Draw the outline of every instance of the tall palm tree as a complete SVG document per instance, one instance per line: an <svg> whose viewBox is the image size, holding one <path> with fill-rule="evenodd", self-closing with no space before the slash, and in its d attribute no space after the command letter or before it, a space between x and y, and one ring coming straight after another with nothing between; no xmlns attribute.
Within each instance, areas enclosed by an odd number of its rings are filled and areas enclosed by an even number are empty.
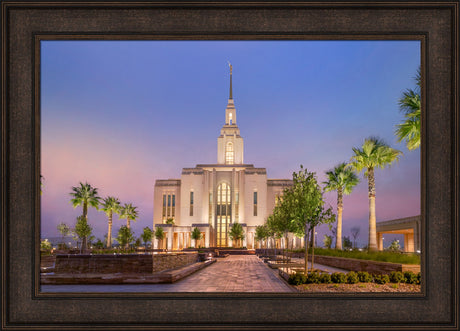
<svg viewBox="0 0 460 331"><path fill-rule="evenodd" d="M124 205L121 209L119 218L122 219L127 219L127 228L130 228L130 221L136 221L138 217L138 212L136 209L137 207L132 206L131 202L130 204L124 204Z"/></svg>
<svg viewBox="0 0 460 331"><path fill-rule="evenodd" d="M80 182L80 187L72 187L72 191L74 191L69 194L74 198L70 200L74 208L78 206L82 205L83 209L82 216L87 219L88 206L93 207L97 209L99 205L100 201L100 197L98 195L97 188L93 188L90 184L86 183L84 184Z"/></svg>
<svg viewBox="0 0 460 331"><path fill-rule="evenodd" d="M84 184L80 182L80 187L72 187L72 191L74 191L69 194L74 198L70 200L74 208L78 206L82 205L83 208L82 217L87 221L88 206L93 207L97 209L99 205L100 201L100 197L98 195L97 188L94 188L89 184L87 182ZM82 246L86 248L86 236L83 241Z"/></svg>
<svg viewBox="0 0 460 331"><path fill-rule="evenodd" d="M110 197L105 198L103 202L102 207L101 209L105 212L108 217L108 225L107 244L107 248L111 248L112 236L113 213L119 214L121 209L120 202L117 197L108 196Z"/></svg>
<svg viewBox="0 0 460 331"><path fill-rule="evenodd" d="M328 192L331 191L337 191L337 222L336 245L336 249L342 249L342 222L343 200L343 194L347 195L351 193L354 187L360 182L358 177L351 167L348 167L346 163L341 163L332 170L326 172L327 177L328 181L322 183L326 185L324 189Z"/></svg>
<svg viewBox="0 0 460 331"><path fill-rule="evenodd" d="M398 139L398 142L405 140L407 148L410 150L414 150L420 146L420 140L421 134L420 130L421 126L421 99L420 95L421 79L420 69L419 67L415 78L416 82L416 86L415 90L411 89L404 91L402 96L398 102L401 111L405 117L404 121L396 125L395 133Z"/></svg>
<svg viewBox="0 0 460 331"><path fill-rule="evenodd" d="M361 148L353 148L354 155L352 156L350 164L357 173L364 169L364 176L368 178L369 210L369 250L373 251L377 250L376 229L375 200L375 177L374 172L375 168L384 168L392 163L396 160L398 160L402 152L393 148L392 148L379 138L373 137L368 137L364 142Z"/></svg>

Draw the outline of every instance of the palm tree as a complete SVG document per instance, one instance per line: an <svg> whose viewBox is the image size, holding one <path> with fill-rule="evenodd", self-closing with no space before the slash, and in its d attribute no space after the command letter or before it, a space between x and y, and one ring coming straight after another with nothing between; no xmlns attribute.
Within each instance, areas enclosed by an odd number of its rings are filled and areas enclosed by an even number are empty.
<svg viewBox="0 0 460 331"><path fill-rule="evenodd" d="M416 86L415 90L409 89L403 92L402 96L398 102L400 110L404 115L405 119L402 123L396 125L395 133L398 139L398 142L405 140L407 148L410 150L414 150L420 146L421 132L420 133L421 123L421 100L420 96L421 78L420 69L419 67L415 78L416 82Z"/></svg>
<svg viewBox="0 0 460 331"><path fill-rule="evenodd" d="M69 194L74 198L70 200L74 208L78 206L82 205L83 209L82 216L87 221L88 206L93 207L97 209L99 205L100 201L100 197L98 195L97 188L94 188L89 184L87 182L84 184L80 182L80 187L72 187L72 191L74 191ZM83 247L86 248L86 237L85 237L82 244Z"/></svg>
<svg viewBox="0 0 460 331"><path fill-rule="evenodd" d="M136 209L137 207L132 206L131 202L130 204L125 204L121 209L119 218L122 219L127 219L127 228L130 228L130 221L136 221L138 217L138 213Z"/></svg>
<svg viewBox="0 0 460 331"><path fill-rule="evenodd" d="M159 247L161 242L161 247L163 247L163 241L166 235L162 227L157 227L157 229L155 231L155 238L159 241L158 245Z"/></svg>
<svg viewBox="0 0 460 331"><path fill-rule="evenodd" d="M108 217L108 225L107 244L107 248L111 248L112 234L112 227L113 213L119 214L121 208L120 203L120 202L117 198L110 196L106 198L105 198L103 203L102 205L102 209L106 214Z"/></svg>
<svg viewBox="0 0 460 331"><path fill-rule="evenodd" d="M377 250L376 233L375 197L375 183L374 168L384 168L400 158L402 152L393 148L392 148L379 138L374 137L370 137L364 140L364 143L361 148L353 148L354 155L352 156L350 164L357 172L364 170L364 176L368 178L369 210L369 242L368 249L372 251Z"/></svg>
<svg viewBox="0 0 460 331"><path fill-rule="evenodd" d="M351 193L353 189L359 182L359 178L351 168L347 167L347 163L341 163L332 170L326 172L327 177L328 181L322 183L326 185L324 189L328 192L331 191L337 191L337 228L336 245L336 249L342 249L342 222L343 200L343 194L347 195Z"/></svg>

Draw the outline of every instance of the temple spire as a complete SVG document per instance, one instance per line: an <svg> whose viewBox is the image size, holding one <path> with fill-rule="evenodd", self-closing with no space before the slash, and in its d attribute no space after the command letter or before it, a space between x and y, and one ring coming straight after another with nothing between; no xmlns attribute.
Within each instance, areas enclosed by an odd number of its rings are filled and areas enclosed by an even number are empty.
<svg viewBox="0 0 460 331"><path fill-rule="evenodd" d="M229 95L229 99L233 99L232 92L232 66L230 62L228 62L230 69L230 86Z"/></svg>

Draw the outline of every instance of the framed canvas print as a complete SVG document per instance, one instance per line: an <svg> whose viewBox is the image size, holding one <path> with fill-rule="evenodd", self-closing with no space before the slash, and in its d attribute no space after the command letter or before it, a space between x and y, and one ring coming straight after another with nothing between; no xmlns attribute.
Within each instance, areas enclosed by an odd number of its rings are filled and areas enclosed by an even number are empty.
<svg viewBox="0 0 460 331"><path fill-rule="evenodd" d="M3 2L2 11L2 324L4 328L82 329L105 328L138 329L197 329L272 328L331 329L408 328L455 329L458 325L458 58L458 2L420 3L210 2Z"/></svg>

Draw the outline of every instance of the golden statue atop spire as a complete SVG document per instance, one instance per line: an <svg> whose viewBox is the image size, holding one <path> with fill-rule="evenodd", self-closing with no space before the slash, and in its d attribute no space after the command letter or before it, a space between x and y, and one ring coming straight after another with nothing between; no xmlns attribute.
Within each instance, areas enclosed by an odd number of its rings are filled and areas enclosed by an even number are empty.
<svg viewBox="0 0 460 331"><path fill-rule="evenodd" d="M230 62L228 61L227 61L230 68L230 74L232 74L232 66Z"/></svg>

